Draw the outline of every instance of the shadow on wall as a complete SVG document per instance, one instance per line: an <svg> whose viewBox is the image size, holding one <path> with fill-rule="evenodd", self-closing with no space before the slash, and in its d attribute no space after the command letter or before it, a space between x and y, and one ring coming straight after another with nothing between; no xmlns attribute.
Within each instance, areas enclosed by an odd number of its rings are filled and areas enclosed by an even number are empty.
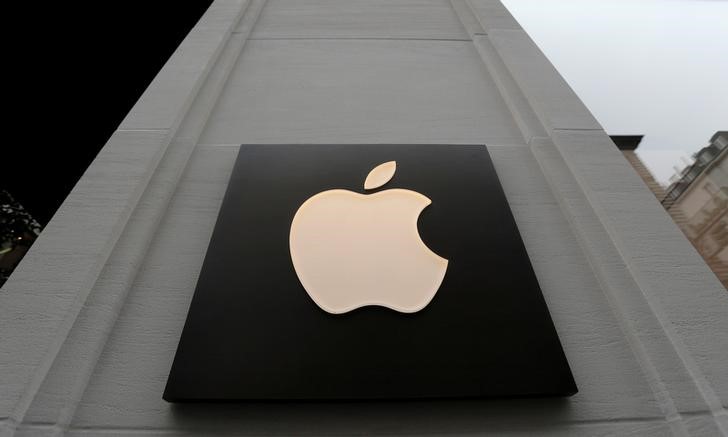
<svg viewBox="0 0 728 437"><path fill-rule="evenodd" d="M537 435L563 432L563 424L573 416L572 403L568 398L537 398L533 399L501 399L493 400L473 399L451 400L430 400L399 402L393 401L305 402L229 403L188 403L171 405L172 422L169 427L185 431L228 432L233 429L245 429L249 435L309 435L378 434L400 433L410 435L417 435L477 433L513 433L517 431ZM522 417L529 417L525 423Z"/></svg>

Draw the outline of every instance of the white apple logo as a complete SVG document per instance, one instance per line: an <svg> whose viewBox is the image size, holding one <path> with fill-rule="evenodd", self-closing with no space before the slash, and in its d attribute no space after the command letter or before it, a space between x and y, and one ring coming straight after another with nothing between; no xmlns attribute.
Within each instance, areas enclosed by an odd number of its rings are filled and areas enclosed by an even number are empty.
<svg viewBox="0 0 728 437"><path fill-rule="evenodd" d="M291 225L289 240L291 258L299 280L309 295L318 306L329 313L340 314L366 305L380 305L403 313L411 313L421 310L431 301L441 284L449 262L431 251L421 240L417 228L418 217L422 210L432 202L428 197L414 191L402 189L390 189L367 195L340 189L333 189L316 194L305 201L296 212ZM390 161L375 167L367 176L364 186L366 190L377 188L388 182L396 171L396 161Z"/></svg>

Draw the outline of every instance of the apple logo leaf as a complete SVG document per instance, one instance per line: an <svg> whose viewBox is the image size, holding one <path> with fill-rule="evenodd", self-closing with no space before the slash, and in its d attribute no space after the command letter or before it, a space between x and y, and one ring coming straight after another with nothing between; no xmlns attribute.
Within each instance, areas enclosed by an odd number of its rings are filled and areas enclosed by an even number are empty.
<svg viewBox="0 0 728 437"><path fill-rule="evenodd" d="M388 182L393 176L396 170L396 161L389 161L377 166L369 172L364 184L364 189L367 190L374 189L382 186Z"/></svg>

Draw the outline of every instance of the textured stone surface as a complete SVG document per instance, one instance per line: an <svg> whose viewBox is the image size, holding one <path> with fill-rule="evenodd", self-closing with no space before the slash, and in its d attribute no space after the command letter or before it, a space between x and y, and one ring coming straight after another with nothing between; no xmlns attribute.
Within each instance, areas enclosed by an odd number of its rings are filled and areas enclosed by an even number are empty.
<svg viewBox="0 0 728 437"><path fill-rule="evenodd" d="M573 92L498 1L483 0L360 2L336 0L217 0L149 87L63 205L0 294L0 436L305 435L667 435L728 435L728 295ZM580 391L567 399L285 404L169 404L160 399L239 143L487 143Z"/></svg>
<svg viewBox="0 0 728 437"><path fill-rule="evenodd" d="M255 39L266 38L365 38L388 39L392 38L427 39L468 39L458 19L447 0L373 0L361 1L319 0L269 0L251 37Z"/></svg>
<svg viewBox="0 0 728 437"><path fill-rule="evenodd" d="M523 142L522 138L471 42L453 41L369 40L256 40L248 42L201 139L201 143L216 144L266 143L460 143Z"/></svg>
<svg viewBox="0 0 728 437"><path fill-rule="evenodd" d="M475 15L486 33L496 30L522 30L519 24L505 7L499 0L464 0L469 3Z"/></svg>
<svg viewBox="0 0 728 437"><path fill-rule="evenodd" d="M73 423L75 427L101 426L114 428L132 424L136 427L167 428L185 428L190 425L175 415L175 409L159 397L149 395L163 389L216 216L238 147L204 146L196 152L152 247L91 380ZM602 293L570 232L568 225L548 190L528 147L491 147L491 152L538 275L580 390L568 403L568 408L561 402L524 403L523 408L538 416L539 408L553 408L559 419L573 421L627 419L634 417L660 418L660 410ZM478 421L507 424L509 419L497 415L469 418L474 424ZM245 405L226 407L227 413L260 410L264 406ZM272 423L254 421L261 431L271 430ZM384 419L383 412L372 407L373 420ZM238 425L251 424L249 416L245 421L227 418ZM425 431L414 420L406 426ZM386 407L407 411L407 404ZM318 410L323 424L329 412ZM437 425L456 432L444 422ZM605 352L612 358L608 362L602 359ZM179 235L196 236L180 240ZM131 361L123 357L137 357Z"/></svg>
<svg viewBox="0 0 728 437"><path fill-rule="evenodd" d="M15 414L23 414L43 376L52 361L110 253L162 155L168 143L167 131L122 131L115 133L76 186L0 292L0 324L2 335L2 347L0 351L0 417L10 417Z"/></svg>
<svg viewBox="0 0 728 437"><path fill-rule="evenodd" d="M660 322L662 331L670 340L675 351L685 362L685 367L702 391L706 401L715 409L728 404L728 373L724 364L728 362L728 298L723 287L659 203L644 185L638 175L627 166L624 158L610 143L608 136L600 131L560 131L554 133L553 140L564 156L595 208L634 279L639 285L650 310Z"/></svg>
<svg viewBox="0 0 728 437"><path fill-rule="evenodd" d="M488 37L493 44L521 90L528 100L533 110L545 126L550 129L602 129L599 124L569 86L523 30L493 30L488 33Z"/></svg>
<svg viewBox="0 0 728 437"><path fill-rule="evenodd" d="M220 52L226 43L232 30L238 23L250 0L218 0L213 3L164 66L120 125L119 129L176 129L186 114L199 89L217 60Z"/></svg>

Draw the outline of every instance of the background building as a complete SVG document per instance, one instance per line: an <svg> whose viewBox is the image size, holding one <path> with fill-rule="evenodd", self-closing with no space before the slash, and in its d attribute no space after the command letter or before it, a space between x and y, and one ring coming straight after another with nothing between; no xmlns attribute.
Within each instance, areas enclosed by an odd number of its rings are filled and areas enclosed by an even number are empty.
<svg viewBox="0 0 728 437"><path fill-rule="evenodd" d="M728 294L588 110L498 0L356 1L330 0L217 0L193 29L111 137L0 292L0 436L282 435L503 434L535 435L728 435ZM571 397L543 399L438 400L417 402L233 404L168 404L161 397L239 144L483 144L487 145L580 392Z"/></svg>
<svg viewBox="0 0 728 437"><path fill-rule="evenodd" d="M686 167L673 178L671 185L667 188L665 196L662 202L666 209L683 214L686 219L685 226L680 226L724 285L728 289L728 158L728 131L719 131L710 140L710 144L694 154L694 163Z"/></svg>
<svg viewBox="0 0 728 437"><path fill-rule="evenodd" d="M721 131L712 136L709 144L694 155L695 161L673 176L671 185L666 189L656 181L654 177L635 152L641 140L642 136L611 136L614 142L647 185L680 227L722 283L728 290L728 161L726 160L728 140L728 132Z"/></svg>
<svg viewBox="0 0 728 437"><path fill-rule="evenodd" d="M642 135L612 135L611 138L615 144L645 183L648 187L659 200L663 199L665 195L664 188L654 177L648 168L636 153L636 150L640 143L643 137Z"/></svg>
<svg viewBox="0 0 728 437"><path fill-rule="evenodd" d="M0 286L2 286L37 237L41 230L41 225L5 190L0 190Z"/></svg>

